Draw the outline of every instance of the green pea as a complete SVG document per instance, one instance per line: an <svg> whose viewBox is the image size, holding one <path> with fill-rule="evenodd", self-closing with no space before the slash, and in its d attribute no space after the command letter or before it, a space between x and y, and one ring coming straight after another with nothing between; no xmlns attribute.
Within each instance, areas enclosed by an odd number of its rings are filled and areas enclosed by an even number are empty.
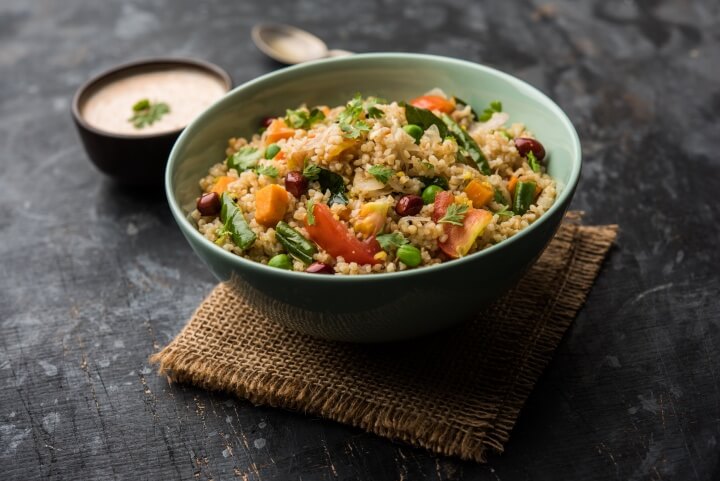
<svg viewBox="0 0 720 481"><path fill-rule="evenodd" d="M292 262L289 256L285 254L278 254L271 258L268 263L268 266L288 270L292 270L293 266L292 267Z"/></svg>
<svg viewBox="0 0 720 481"><path fill-rule="evenodd" d="M264 154L265 159L272 159L278 154L281 149L280 148L277 144L273 143L268 146L265 150L265 156Z"/></svg>
<svg viewBox="0 0 720 481"><path fill-rule="evenodd" d="M413 124L408 124L403 127L403 130L408 134L415 139L415 143L419 143L420 140L424 134L424 130L420 126Z"/></svg>
<svg viewBox="0 0 720 481"><path fill-rule="evenodd" d="M436 195L440 192L444 190L440 187L436 185L430 185L423 190L422 195L422 199L424 204L432 204L435 200Z"/></svg>
<svg viewBox="0 0 720 481"><path fill-rule="evenodd" d="M421 254L419 249L409 244L406 244L399 247L397 251L397 258L402 262L409 267L415 267L419 265L422 261Z"/></svg>

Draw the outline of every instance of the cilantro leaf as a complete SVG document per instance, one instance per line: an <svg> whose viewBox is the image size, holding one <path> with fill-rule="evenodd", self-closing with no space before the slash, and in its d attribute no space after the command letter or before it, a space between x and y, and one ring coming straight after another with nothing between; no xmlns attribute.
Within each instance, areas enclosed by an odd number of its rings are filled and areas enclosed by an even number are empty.
<svg viewBox="0 0 720 481"><path fill-rule="evenodd" d="M532 151L528 151L526 157L528 161L529 165L534 172L540 172L540 165L536 157Z"/></svg>
<svg viewBox="0 0 720 481"><path fill-rule="evenodd" d="M515 215L514 211L508 210L508 205L504 205L501 209L495 212L497 215L511 217Z"/></svg>
<svg viewBox="0 0 720 481"><path fill-rule="evenodd" d="M437 223L445 223L462 226L464 218L467 212L468 208L467 204L451 204L448 208L445 215Z"/></svg>
<svg viewBox="0 0 720 481"><path fill-rule="evenodd" d="M296 129L301 128L306 130L312 127L312 125L325 119L324 113L316 108L309 111L305 109L291 110L290 109L286 110L286 115L285 120L288 125Z"/></svg>
<svg viewBox="0 0 720 481"><path fill-rule="evenodd" d="M393 174L393 170L391 168L384 166L374 165L368 169L368 172L379 181L383 183L387 183L390 178Z"/></svg>
<svg viewBox="0 0 720 481"><path fill-rule="evenodd" d="M276 167L272 166L267 166L261 165L257 167L256 172L259 175L263 175L274 178L278 177L279 173Z"/></svg>
<svg viewBox="0 0 720 481"><path fill-rule="evenodd" d="M491 101L489 108L484 109L483 114L478 117L478 121L484 122L490 119L494 113L498 112L502 112L502 103L499 101Z"/></svg>
<svg viewBox="0 0 720 481"><path fill-rule="evenodd" d="M382 250L387 251L393 248L398 248L403 245L410 243L402 234L398 232L379 235L376 238Z"/></svg>
<svg viewBox="0 0 720 481"><path fill-rule="evenodd" d="M358 120L353 123L341 123L340 126L341 129L344 133L344 137L352 139L357 139L364 133L369 132L370 128L368 124L362 120Z"/></svg>
<svg viewBox="0 0 720 481"><path fill-rule="evenodd" d="M240 149L235 153L226 159L226 164L228 168L233 168L240 172L251 169L256 167L258 162L262 156L263 152L254 147L246 146Z"/></svg>
<svg viewBox="0 0 720 481"><path fill-rule="evenodd" d="M380 98L374 97L368 97L364 103L363 106L364 109L368 118L379 118L383 117L384 113L381 109L377 108L376 104L382 103L386 103L386 100Z"/></svg>
<svg viewBox="0 0 720 481"><path fill-rule="evenodd" d="M302 175L308 179L308 181L312 181L317 179L322 169L318 166L314 164L309 164L306 158L304 169L303 167Z"/></svg>
<svg viewBox="0 0 720 481"><path fill-rule="evenodd" d="M307 224L310 225L315 225L314 209L314 205L315 203L313 198L312 198L308 200L306 209L307 211Z"/></svg>
<svg viewBox="0 0 720 481"><path fill-rule="evenodd" d="M141 99L132 106L133 115L127 120L137 129L141 129L154 123L162 118L162 116L170 112L170 108L168 104L163 102L152 103L147 99Z"/></svg>

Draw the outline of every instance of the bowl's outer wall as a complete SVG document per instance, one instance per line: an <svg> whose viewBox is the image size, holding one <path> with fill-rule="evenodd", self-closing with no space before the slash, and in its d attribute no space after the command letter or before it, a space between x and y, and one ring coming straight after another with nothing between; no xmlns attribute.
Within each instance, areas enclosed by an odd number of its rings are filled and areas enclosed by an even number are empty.
<svg viewBox="0 0 720 481"><path fill-rule="evenodd" d="M340 279L333 276L309 276L276 270L236 257L232 258L204 238L174 209L176 219L192 247L220 280L231 280L262 312L303 332L325 338L353 341L384 341L415 336L441 329L469 318L509 288L540 254L555 232L571 199L568 194L562 203L511 242L438 268L419 269L413 276L379 275ZM228 137L253 135L263 117L282 115L286 109L305 103L309 105L339 105L357 92L395 100L409 99L435 87L462 98L480 110L492 100L501 100L512 122L524 122L549 150L548 170L562 188L574 189L573 171L579 167L580 157L576 134L559 109L543 95L523 83L489 69L437 57L389 55L385 58L375 55L352 57L333 62L332 68L325 62L287 70L265 79L238 87L187 128L172 151L168 174L170 194L185 211L192 206L199 193L198 181L211 165L223 159Z"/></svg>
<svg viewBox="0 0 720 481"><path fill-rule="evenodd" d="M75 124L82 142L89 158L99 170L119 183L130 185L160 185L166 165L167 157L179 135L177 131L152 137L119 137L107 136L87 129L75 120Z"/></svg>

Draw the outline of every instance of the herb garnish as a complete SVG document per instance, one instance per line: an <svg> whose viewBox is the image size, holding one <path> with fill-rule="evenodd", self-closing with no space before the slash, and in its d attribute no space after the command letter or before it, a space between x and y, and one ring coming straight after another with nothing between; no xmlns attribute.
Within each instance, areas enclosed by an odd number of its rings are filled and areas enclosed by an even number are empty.
<svg viewBox="0 0 720 481"><path fill-rule="evenodd" d="M383 183L387 183L390 178L393 174L393 170L389 167L374 165L368 169L368 173L369 173L379 181Z"/></svg>
<svg viewBox="0 0 720 481"><path fill-rule="evenodd" d="M534 172L540 172L540 165L536 157L532 151L528 151L526 157L528 161L529 165Z"/></svg>
<svg viewBox="0 0 720 481"><path fill-rule="evenodd" d="M261 165L256 168L256 173L259 175L263 175L274 178L278 177L279 173L276 167L273 166L269 166Z"/></svg>
<svg viewBox="0 0 720 481"><path fill-rule="evenodd" d="M376 238L382 250L387 251L393 248L398 248L403 245L410 243L402 234L398 232L379 235Z"/></svg>
<svg viewBox="0 0 720 481"><path fill-rule="evenodd" d="M309 111L305 109L291 110L286 110L286 115L285 120L286 124L294 128L310 129L312 125L325 119L324 113L316 108Z"/></svg>
<svg viewBox="0 0 720 481"><path fill-rule="evenodd" d="M228 168L233 168L240 172L254 168L255 168L258 162L262 156L263 152L254 147L246 146L240 149L226 159L226 164Z"/></svg>
<svg viewBox="0 0 720 481"><path fill-rule="evenodd" d="M368 97L365 102L363 106L366 112L368 118L379 118L383 117L384 113L381 109L377 108L376 104L383 103L387 102L383 99L375 97Z"/></svg>
<svg viewBox="0 0 720 481"><path fill-rule="evenodd" d="M445 223L462 226L463 224L463 220L467 212L468 208L467 204L451 204L448 208L445 214L437 223Z"/></svg>
<svg viewBox="0 0 720 481"><path fill-rule="evenodd" d="M314 208L314 203L315 203L313 198L312 198L308 200L306 209L307 211L307 224L310 225L315 225Z"/></svg>
<svg viewBox="0 0 720 481"><path fill-rule="evenodd" d="M170 112L170 108L167 103L161 102L152 103L149 99L142 99L134 104L132 107L133 115L128 120L137 129L142 129L143 127L151 125L160 120L162 116Z"/></svg>
<svg viewBox="0 0 720 481"><path fill-rule="evenodd" d="M506 204L507 200L504 195L499 189L495 188L494 191L494 201L499 204Z"/></svg>
<svg viewBox="0 0 720 481"><path fill-rule="evenodd" d="M315 164L309 164L306 158L304 167L302 173L302 175L308 179L308 181L312 181L317 179L322 169Z"/></svg>
<svg viewBox="0 0 720 481"><path fill-rule="evenodd" d="M369 132L370 128L368 124L362 120L358 120L353 123L340 123L340 129L344 132L343 136L350 139L357 139L364 133Z"/></svg>
<svg viewBox="0 0 720 481"><path fill-rule="evenodd" d="M502 112L502 103L499 101L493 101L488 108L484 109L483 114L478 117L478 121L484 122L490 119L494 113L498 112Z"/></svg>
<svg viewBox="0 0 720 481"><path fill-rule="evenodd" d="M500 216L504 216L511 217L515 215L514 211L508 210L508 205L503 205L501 209L494 213Z"/></svg>
<svg viewBox="0 0 720 481"><path fill-rule="evenodd" d="M379 118L383 116L384 112L375 106L384 100L374 97L368 97L365 101L358 92L347 104L345 108L338 116L338 123L346 138L355 139L359 138L362 134L368 132L370 129L369 125L362 119L364 114L368 118Z"/></svg>

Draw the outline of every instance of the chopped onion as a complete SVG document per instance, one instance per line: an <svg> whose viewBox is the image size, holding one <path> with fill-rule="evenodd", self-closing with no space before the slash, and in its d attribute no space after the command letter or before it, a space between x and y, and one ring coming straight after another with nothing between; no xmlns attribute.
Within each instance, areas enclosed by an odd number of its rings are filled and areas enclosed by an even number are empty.
<svg viewBox="0 0 720 481"><path fill-rule="evenodd" d="M439 88L434 88L429 91L427 91L424 95L434 96L438 96L446 99L450 99L449 98L445 92Z"/></svg>
<svg viewBox="0 0 720 481"><path fill-rule="evenodd" d="M367 193L374 192L386 188L386 185L373 177L373 176L365 174L364 171L358 171L354 177L353 182L353 187L362 192Z"/></svg>
<svg viewBox="0 0 720 481"><path fill-rule="evenodd" d="M495 112L492 116L488 121L481 123L476 124L473 126L471 134L483 132L489 132L497 129L502 127L508 121L509 117L508 113L502 112Z"/></svg>

